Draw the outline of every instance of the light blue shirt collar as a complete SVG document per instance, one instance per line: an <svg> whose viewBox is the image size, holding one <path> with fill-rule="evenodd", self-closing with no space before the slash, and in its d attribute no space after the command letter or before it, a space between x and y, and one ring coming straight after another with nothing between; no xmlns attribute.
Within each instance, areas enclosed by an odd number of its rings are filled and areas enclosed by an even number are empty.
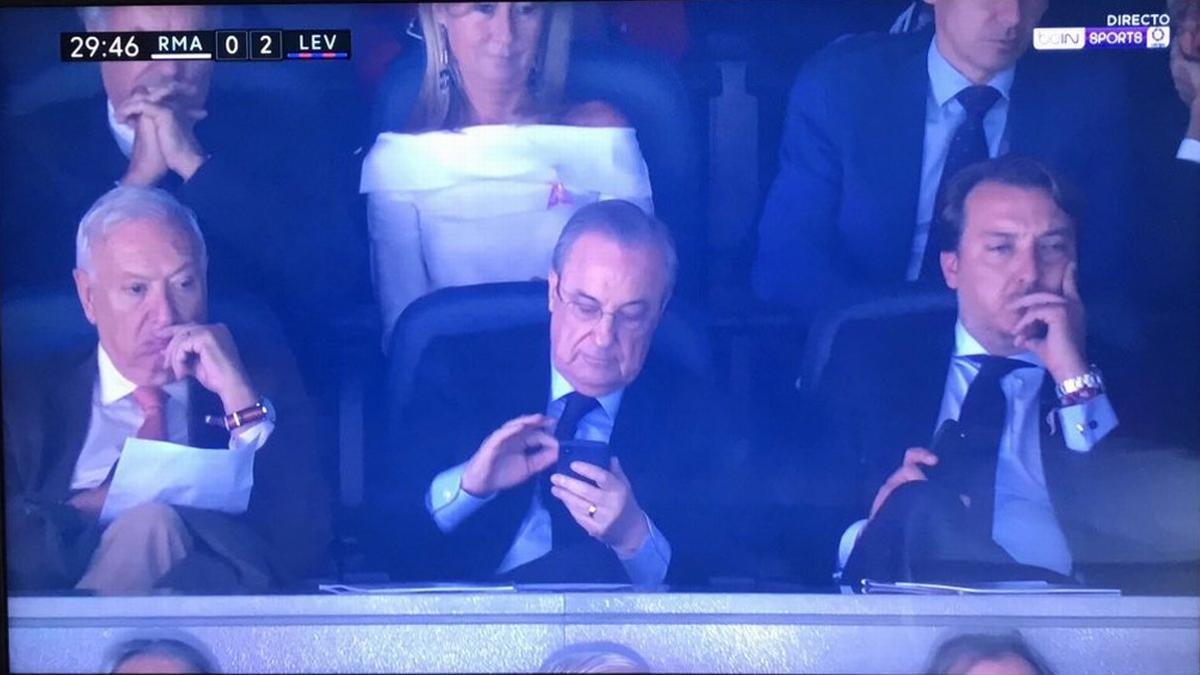
<svg viewBox="0 0 1200 675"><path fill-rule="evenodd" d="M931 91L939 106L943 106L959 92L973 83L948 62L939 51L935 34L928 50L927 65L931 86ZM1009 99L1015 73L1015 64L993 77L987 84L998 90L1005 99Z"/></svg>
<svg viewBox="0 0 1200 675"><path fill-rule="evenodd" d="M959 319L955 327L955 357L963 357L977 355L989 355L988 351L973 337ZM1008 357L1029 363L1040 368L1044 368L1044 364L1033 352L1023 351L1012 355Z"/></svg>
<svg viewBox="0 0 1200 675"><path fill-rule="evenodd" d="M551 364L551 390L550 401L554 402L576 390L555 367ZM611 421L615 421L619 410L624 391L624 387L597 398L600 406Z"/></svg>

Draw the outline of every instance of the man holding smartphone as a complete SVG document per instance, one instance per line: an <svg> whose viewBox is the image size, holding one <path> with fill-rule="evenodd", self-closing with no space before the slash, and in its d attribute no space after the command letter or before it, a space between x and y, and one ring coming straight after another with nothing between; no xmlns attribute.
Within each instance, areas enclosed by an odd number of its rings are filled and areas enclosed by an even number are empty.
<svg viewBox="0 0 1200 675"><path fill-rule="evenodd" d="M404 536L421 558L438 561L436 568L410 572L418 577L499 578L536 582L599 581L654 585L668 578L702 577L691 562L679 563L695 550L686 540L709 529L700 525L713 493L705 481L718 448L720 412L708 385L650 346L671 294L677 262L667 227L629 202L610 199L583 207L565 227L555 248L548 280L549 338L544 325L439 339L428 347L417 370L415 390L398 443L406 462L395 473L418 481L401 491L409 506L424 500L423 520L437 526L431 537Z"/></svg>
<svg viewBox="0 0 1200 675"><path fill-rule="evenodd" d="M1073 574L1072 534L1060 514L1073 495L1064 486L1073 470L1118 424L1100 372L1088 359L1083 305L1076 282L1077 212L1050 169L1030 158L1008 156L967 167L950 185L939 215L940 266L946 282L957 295L957 318L903 316L871 321L860 335L852 328L834 349L826 375L825 401L832 426L828 451L855 465L842 470L873 494L868 518L852 524L842 536L838 556L848 580L979 580L1001 578L1065 578ZM927 442L947 420L956 420L951 443L940 432L937 455ZM954 475L935 475L943 461Z"/></svg>

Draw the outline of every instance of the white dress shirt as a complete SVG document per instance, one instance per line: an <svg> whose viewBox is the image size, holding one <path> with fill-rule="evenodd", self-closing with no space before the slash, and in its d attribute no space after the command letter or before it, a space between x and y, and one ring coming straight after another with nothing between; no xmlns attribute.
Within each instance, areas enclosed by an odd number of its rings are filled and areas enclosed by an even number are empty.
<svg viewBox="0 0 1200 675"><path fill-rule="evenodd" d="M1200 139L1188 138L1184 138L1178 148L1176 158L1180 160L1188 161L1196 163L1200 163Z"/></svg>
<svg viewBox="0 0 1200 675"><path fill-rule="evenodd" d="M136 386L119 372L102 345L98 350L98 377L93 390L90 421L84 443L76 463L71 482L72 490L92 488L101 484L108 475L119 457L126 439L134 437L144 422L144 414L131 396ZM162 386L167 398L165 408L167 441L182 445L189 444L189 430L188 409L189 401L188 382L181 380ZM265 419L257 423L240 428L230 435L229 448L234 451L256 451L265 444L274 428L274 423Z"/></svg>
<svg viewBox="0 0 1200 675"><path fill-rule="evenodd" d="M992 538L1018 562L1070 575L1072 567L1071 555L1051 502L1043 471L1040 429L1040 393L1044 378L1049 376L1040 360L1032 353L1024 352L1010 357L1034 364L1037 368L1019 368L1002 378L1000 384L1007 403L1006 425L1001 436L996 474ZM1055 409L1057 433L1062 433L1066 447L1073 452L1087 452L1117 426L1117 417L1106 395L1101 395L1075 405ZM937 424L947 419L957 419L969 387L981 367L968 356L988 353L959 322L955 330L955 351L952 357ZM867 520L861 520L850 527L843 536L839 552L839 567L844 566Z"/></svg>
<svg viewBox="0 0 1200 675"><path fill-rule="evenodd" d="M496 495L476 497L461 489L461 479L466 466L465 462L436 475L425 498L427 509L440 529L447 534ZM497 574L502 574L547 554L552 550L552 532L550 515L541 502L539 491L535 490L529 510L519 527L513 543L497 568ZM620 559L632 582L641 585L660 584L665 578L671 556L670 543L647 516L650 534L639 550L629 559ZM599 406L581 418L574 438L609 443L624 390L619 390L598 398ZM565 397L575 391L562 375L551 367L551 391L546 410L547 416L560 418L565 408Z"/></svg>
<svg viewBox="0 0 1200 675"><path fill-rule="evenodd" d="M965 110L955 97L960 91L974 84L947 62L938 49L936 37L931 42L927 55L927 65L930 87L926 102L926 107L920 187L916 215L916 226L906 279L913 282L919 277L925 249L929 239L935 199L953 136L966 117ZM990 158L1007 152L1008 142L1006 131L1011 91L1015 70L1014 66L999 73L989 81L988 85L998 90L1001 95L985 115L983 125Z"/></svg>
<svg viewBox="0 0 1200 675"><path fill-rule="evenodd" d="M107 105L107 116L110 129L115 140L122 154L128 158L132 156L132 150L135 138L135 130L129 125L118 122L116 118L116 113L111 101L106 101Z"/></svg>

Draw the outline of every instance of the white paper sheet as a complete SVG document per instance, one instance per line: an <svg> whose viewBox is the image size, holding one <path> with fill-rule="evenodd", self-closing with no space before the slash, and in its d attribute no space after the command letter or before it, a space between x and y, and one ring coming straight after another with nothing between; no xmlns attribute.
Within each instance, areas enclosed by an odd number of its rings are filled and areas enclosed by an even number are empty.
<svg viewBox="0 0 1200 675"><path fill-rule="evenodd" d="M241 450L197 448L167 442L128 438L125 443L100 516L100 523L107 523L128 509L152 501L174 505L195 507L230 513L240 513L246 511L253 485L253 465L255 453L250 449Z"/></svg>
<svg viewBox="0 0 1200 675"><path fill-rule="evenodd" d="M398 584L378 584L360 585L338 584L322 584L318 587L320 591L339 595L356 594L376 594L389 595L435 593L475 593L512 592L516 590L512 584L434 583L402 583Z"/></svg>
<svg viewBox="0 0 1200 675"><path fill-rule="evenodd" d="M942 595L1032 595L1055 594L1080 595L1121 595L1120 589L1099 588L1051 584L1041 580L1019 581L984 582L970 584L943 584L908 582L879 582L867 579L864 583L864 592L871 594Z"/></svg>

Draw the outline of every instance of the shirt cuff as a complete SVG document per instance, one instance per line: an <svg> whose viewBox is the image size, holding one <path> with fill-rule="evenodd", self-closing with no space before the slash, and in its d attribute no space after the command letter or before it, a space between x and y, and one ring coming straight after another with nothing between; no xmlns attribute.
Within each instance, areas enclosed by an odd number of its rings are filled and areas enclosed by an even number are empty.
<svg viewBox="0 0 1200 675"><path fill-rule="evenodd" d="M257 451L266 444L275 427L275 423L266 418L255 423L236 429L230 433L229 444L229 449L235 451Z"/></svg>
<svg viewBox="0 0 1200 675"><path fill-rule="evenodd" d="M1057 409L1066 447L1077 452L1087 452L1118 425L1118 419L1106 394L1102 394L1077 404Z"/></svg>
<svg viewBox="0 0 1200 675"><path fill-rule="evenodd" d="M650 533L639 549L629 558L619 558L632 583L639 586L651 586L661 584L666 577L672 553L670 545L666 538L655 526L650 518L644 514Z"/></svg>
<svg viewBox="0 0 1200 675"><path fill-rule="evenodd" d="M867 519L861 519L848 527L840 539L838 551L837 568L838 572L842 571L851 555L861 533L870 520Z"/></svg>
<svg viewBox="0 0 1200 675"><path fill-rule="evenodd" d="M426 495L426 507L440 530L444 533L449 533L476 511L494 498L495 494L484 497L475 497L461 488L461 480L466 466L465 462L442 472L434 478Z"/></svg>
<svg viewBox="0 0 1200 675"><path fill-rule="evenodd" d="M1181 143L1175 157L1180 160L1200 163L1200 140L1191 138L1184 138Z"/></svg>

